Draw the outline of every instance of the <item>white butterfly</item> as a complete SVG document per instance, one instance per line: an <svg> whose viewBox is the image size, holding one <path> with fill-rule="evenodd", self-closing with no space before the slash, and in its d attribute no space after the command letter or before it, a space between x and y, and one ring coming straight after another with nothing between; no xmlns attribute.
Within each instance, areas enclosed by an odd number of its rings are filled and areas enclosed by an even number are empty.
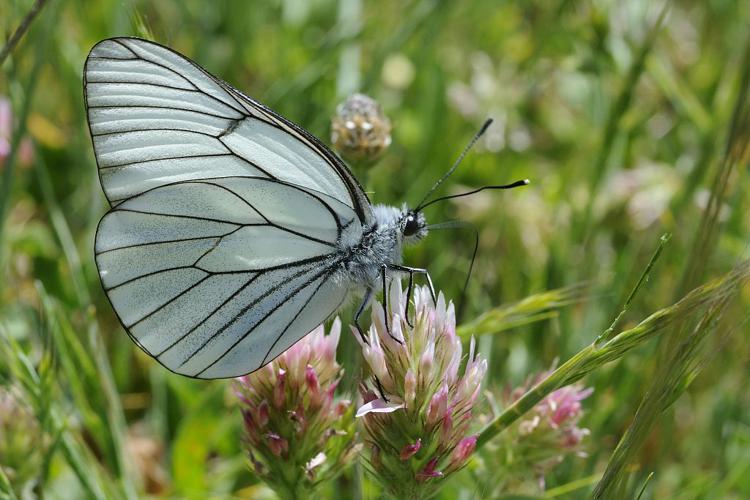
<svg viewBox="0 0 750 500"><path fill-rule="evenodd" d="M84 71L84 89L89 123L101 184L112 208L102 219L96 233L95 256L102 284L123 326L135 343L172 372L206 379L232 377L252 372L275 358L339 309L352 296L364 296L355 318L355 324L375 291L385 286L386 275L396 271L412 275L426 270L401 266L401 246L424 237L428 231L421 210L371 205L361 186L338 157L312 135L168 48L139 38L113 38L98 43L90 52Z"/></svg>

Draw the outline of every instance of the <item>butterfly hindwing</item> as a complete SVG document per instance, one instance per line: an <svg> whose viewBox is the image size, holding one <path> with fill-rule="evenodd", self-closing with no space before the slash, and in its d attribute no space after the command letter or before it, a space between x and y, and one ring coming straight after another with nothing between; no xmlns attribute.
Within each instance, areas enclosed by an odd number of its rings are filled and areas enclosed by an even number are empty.
<svg viewBox="0 0 750 500"><path fill-rule="evenodd" d="M95 254L102 282L115 311L132 338L147 352L172 371L193 377L210 378L237 376L255 370L279 354L327 318L345 299L349 288L334 277L342 259L335 247L340 238L356 236L356 214L347 206L321 194L263 177L225 177L172 183L149 190L118 204L102 220L97 231Z"/></svg>

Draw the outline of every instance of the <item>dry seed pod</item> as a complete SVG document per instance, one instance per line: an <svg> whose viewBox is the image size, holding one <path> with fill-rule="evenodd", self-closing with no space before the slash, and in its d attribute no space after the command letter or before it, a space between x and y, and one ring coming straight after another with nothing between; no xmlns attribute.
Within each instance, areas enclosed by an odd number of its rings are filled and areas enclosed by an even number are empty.
<svg viewBox="0 0 750 500"><path fill-rule="evenodd" d="M354 94L338 105L336 115L332 118L331 129L331 142L339 153L346 159L353 162L371 162L378 158L391 143L391 123L375 100L363 94Z"/></svg>

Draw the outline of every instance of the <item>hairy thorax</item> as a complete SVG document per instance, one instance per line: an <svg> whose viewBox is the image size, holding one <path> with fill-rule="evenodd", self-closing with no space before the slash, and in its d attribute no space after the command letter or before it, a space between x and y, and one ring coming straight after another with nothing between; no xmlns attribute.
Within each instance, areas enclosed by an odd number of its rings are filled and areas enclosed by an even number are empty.
<svg viewBox="0 0 750 500"><path fill-rule="evenodd" d="M398 208L379 205L374 207L375 223L363 231L362 238L358 241L343 245L339 250L342 260L338 278L345 282L353 282L363 288L378 288L383 265L400 264L402 257L401 253L402 241L399 223L401 212Z"/></svg>

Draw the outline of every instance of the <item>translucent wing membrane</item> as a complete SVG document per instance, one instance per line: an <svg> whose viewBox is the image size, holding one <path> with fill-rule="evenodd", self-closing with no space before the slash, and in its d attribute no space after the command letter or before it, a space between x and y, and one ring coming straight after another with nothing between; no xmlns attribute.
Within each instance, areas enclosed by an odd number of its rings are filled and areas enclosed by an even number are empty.
<svg viewBox="0 0 750 500"><path fill-rule="evenodd" d="M345 259L338 249L362 238L363 227L373 224L370 204L362 189L341 161L314 137L168 48L140 39L120 38L101 41L92 49L84 69L84 88L89 123L102 186L113 208L100 222L96 238L95 252L101 280L115 311L132 339L171 371L202 378L233 377L254 371L278 355L331 315L344 302L349 286L337 272Z"/></svg>
<svg viewBox="0 0 750 500"><path fill-rule="evenodd" d="M336 245L341 239L357 237L362 232L353 209L323 194L265 177L225 177L178 182L151 189L118 204L102 219L97 232L95 252L102 283L120 319L135 342L173 372L201 378L233 377L251 372L271 360L331 315L344 301L349 289L335 277L342 260Z"/></svg>
<svg viewBox="0 0 750 500"><path fill-rule="evenodd" d="M369 225L372 221L370 204L358 183L339 159L314 137L168 48L143 40L131 38L116 38L100 42L92 49L85 66L84 81L88 118L103 188L109 201L114 205L152 188L181 181L226 176L253 176L279 180L327 195L353 209L361 224Z"/></svg>

